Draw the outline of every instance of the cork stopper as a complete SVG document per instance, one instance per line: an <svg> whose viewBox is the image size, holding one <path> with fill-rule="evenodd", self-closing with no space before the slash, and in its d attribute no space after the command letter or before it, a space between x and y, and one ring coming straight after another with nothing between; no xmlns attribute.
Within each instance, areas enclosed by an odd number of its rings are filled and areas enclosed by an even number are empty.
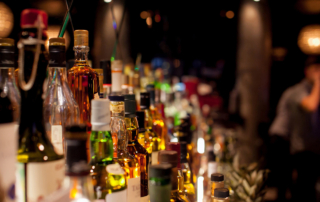
<svg viewBox="0 0 320 202"><path fill-rule="evenodd" d="M0 46L14 46L14 39L8 38L0 38Z"/></svg>
<svg viewBox="0 0 320 202"><path fill-rule="evenodd" d="M50 38L49 41L49 46L65 46L65 39L61 37L57 38Z"/></svg>
<svg viewBox="0 0 320 202"><path fill-rule="evenodd" d="M86 30L75 30L74 33L74 46L89 46L89 36L88 38L89 32Z"/></svg>

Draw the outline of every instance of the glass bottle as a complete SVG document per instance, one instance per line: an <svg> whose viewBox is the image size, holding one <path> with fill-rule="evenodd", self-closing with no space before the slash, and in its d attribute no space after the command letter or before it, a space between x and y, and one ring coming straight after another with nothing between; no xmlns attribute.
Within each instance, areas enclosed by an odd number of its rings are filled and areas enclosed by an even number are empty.
<svg viewBox="0 0 320 202"><path fill-rule="evenodd" d="M74 35L74 41L75 61L74 66L68 70L68 82L75 99L79 105L80 113L80 123L90 124L91 100L95 98L99 98L98 88L99 84L99 78L97 72L92 69L89 65L88 60L89 45L88 38L88 34L89 34L87 30L75 30Z"/></svg>
<svg viewBox="0 0 320 202"><path fill-rule="evenodd" d="M136 106L135 95L133 94L129 94L125 95L125 116L126 130L128 138L128 144L127 148L129 153L137 158L139 162L140 166L141 176L140 174L141 184L140 182L141 189L140 187L141 195L140 193L141 198L140 202L149 202L148 184L149 162L149 157L148 153L144 147L140 145L140 144L137 140L139 129L138 122L136 116Z"/></svg>
<svg viewBox="0 0 320 202"><path fill-rule="evenodd" d="M151 165L150 168L149 186L150 194L150 201L155 202L170 202L171 190L172 190L171 179L171 170L172 166L169 164L160 164L156 165Z"/></svg>
<svg viewBox="0 0 320 202"><path fill-rule="evenodd" d="M119 164L115 163L117 164L111 164L107 165L105 169L108 177L103 179L106 181L106 202L121 201L127 201L127 191L128 193L127 186L126 175L124 171Z"/></svg>
<svg viewBox="0 0 320 202"><path fill-rule="evenodd" d="M212 202L228 202L230 201L229 196L229 189L225 188L217 188L214 190L214 194Z"/></svg>
<svg viewBox="0 0 320 202"><path fill-rule="evenodd" d="M117 136L117 143L116 148L117 152L115 161L119 163L121 167L125 170L126 174L127 184L128 188L127 197L132 201L136 202L140 201L140 167L138 159L130 154L127 149L128 141L128 137L126 131L126 126L124 118L124 96L118 95L109 95L110 102L111 120L111 129L112 137ZM114 148L115 150L115 143Z"/></svg>
<svg viewBox="0 0 320 202"><path fill-rule="evenodd" d="M112 94L117 95L121 95L122 93L122 80L123 64L121 60L115 60L111 62L111 74L112 84L111 88L112 90Z"/></svg>
<svg viewBox="0 0 320 202"><path fill-rule="evenodd" d="M64 137L64 131L66 125L74 124L79 122L79 107L74 99L71 91L67 82L67 75L65 53L65 38L49 38L49 56L48 77L48 84L44 101L44 118L46 129L47 134L57 153L59 154L63 154L65 150Z"/></svg>
<svg viewBox="0 0 320 202"><path fill-rule="evenodd" d="M104 98L108 98L108 97L111 93L111 75L111 66L110 61L102 60L104 61L100 61L100 68L103 69L103 96Z"/></svg>
<svg viewBox="0 0 320 202"><path fill-rule="evenodd" d="M149 155L149 162L152 154L152 144L153 144L150 140L146 135L145 122L145 112L143 111L136 111L137 121L138 119L139 131L138 138L137 138L139 143L146 149ZM158 163L158 160L157 161Z"/></svg>
<svg viewBox="0 0 320 202"><path fill-rule="evenodd" d="M44 44L47 37L46 31L47 27L47 14L43 11L35 9L24 9L21 15L21 25L22 29L21 38L18 45L20 50L19 59L19 88L21 96L21 114L19 132L19 145L17 157L17 175L16 191L19 201L36 201L52 193L61 187L64 177L64 167L65 163L63 155L58 155L54 150L54 148L46 134L43 115L43 84L46 77L46 71L48 62L47 55Z"/></svg>
<svg viewBox="0 0 320 202"><path fill-rule="evenodd" d="M20 94L16 84L16 81L14 77L14 69L16 64L14 55L15 55L14 51L15 49L14 44L14 40L9 38L0 38L0 88L2 89L2 93L4 93L4 95L8 96L11 102L11 106L13 107L14 114L14 121L18 123L20 118Z"/></svg>
<svg viewBox="0 0 320 202"><path fill-rule="evenodd" d="M159 152L159 163L162 164L171 164L172 168L171 177L172 190L171 191L170 202L187 202L188 200L183 199L179 193L179 187L178 170L177 166L178 162L178 153L175 151L171 151L163 150Z"/></svg>
<svg viewBox="0 0 320 202"><path fill-rule="evenodd" d="M71 125L66 127L65 139L66 139L66 174L67 177L66 180L69 187L69 197L71 202L86 202L93 201L94 197L93 196L93 186L92 181L90 175L90 168L87 163L87 159L86 144L87 140L86 125Z"/></svg>
<svg viewBox="0 0 320 202"><path fill-rule="evenodd" d="M160 145L161 139L157 137L153 130L153 119L152 114L150 108L150 93L146 92L141 92L140 95L140 109L144 111L145 113L145 120L146 132L146 136L152 143L152 147L151 164L153 165L157 164L158 160L158 153L160 150Z"/></svg>
<svg viewBox="0 0 320 202"><path fill-rule="evenodd" d="M150 94L150 109L152 114L153 120L153 129L160 139L160 150L165 150L166 145L168 141L168 139L167 135L168 131L165 120L163 118L159 111L156 107L155 102L155 86L151 84L148 84L146 88L147 90Z"/></svg>
<svg viewBox="0 0 320 202"><path fill-rule="evenodd" d="M187 142L180 142L181 150L180 163L181 161L181 170L183 175L184 183L184 191L190 202L194 202L196 199L195 193L195 189L192 183L191 179L192 177L191 168L187 158L188 155L187 150Z"/></svg>

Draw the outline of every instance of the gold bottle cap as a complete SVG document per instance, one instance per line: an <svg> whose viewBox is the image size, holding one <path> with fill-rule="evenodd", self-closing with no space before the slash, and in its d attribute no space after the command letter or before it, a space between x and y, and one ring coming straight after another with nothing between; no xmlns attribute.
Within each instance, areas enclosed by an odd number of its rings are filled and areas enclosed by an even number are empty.
<svg viewBox="0 0 320 202"><path fill-rule="evenodd" d="M49 46L57 46L62 45L60 46L65 46L65 39L61 37L57 38L50 38L49 41Z"/></svg>
<svg viewBox="0 0 320 202"><path fill-rule="evenodd" d="M89 43L88 38L89 32L86 30L75 30L74 33L74 46L89 46Z"/></svg>
<svg viewBox="0 0 320 202"><path fill-rule="evenodd" d="M14 46L14 39L8 38L0 38L0 46Z"/></svg>

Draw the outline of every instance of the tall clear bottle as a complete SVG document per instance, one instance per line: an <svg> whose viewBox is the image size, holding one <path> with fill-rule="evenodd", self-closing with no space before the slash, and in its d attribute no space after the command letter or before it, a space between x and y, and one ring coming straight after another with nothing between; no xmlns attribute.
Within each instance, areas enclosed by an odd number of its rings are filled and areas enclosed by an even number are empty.
<svg viewBox="0 0 320 202"><path fill-rule="evenodd" d="M123 169L124 169L126 173L128 190L127 194L127 198L134 202L140 202L140 167L138 159L134 156L129 153L127 148L128 144L128 138L126 130L126 126L124 118L124 96L118 95L109 95L110 102L111 120L111 132L113 137L116 136L118 141L116 147L116 158L114 155L114 161L118 162ZM115 144L114 147L115 150Z"/></svg>
<svg viewBox="0 0 320 202"><path fill-rule="evenodd" d="M90 125L91 111L91 100L95 98L99 98L99 90L98 92L99 84L99 80L98 73L89 66L88 59L89 46L88 37L89 34L87 30L75 30L74 35L74 41L75 61L74 66L68 70L68 82L75 99L79 105L80 113L80 123L82 123Z"/></svg>
<svg viewBox="0 0 320 202"><path fill-rule="evenodd" d="M76 101L74 100L73 95L69 87L67 79L66 61L65 54L65 38L49 38L49 54L48 77L48 84L44 101L44 118L46 129L47 134L49 138L54 146L55 150L58 154L63 154L65 150L64 137L65 130L65 126L79 122L79 107Z"/></svg>
<svg viewBox="0 0 320 202"><path fill-rule="evenodd" d="M137 158L139 162L140 166L141 175L140 176L141 181L140 184L141 198L140 202L149 202L148 182L149 170L149 155L147 151L137 140L139 132L139 127L138 122L136 116L136 104L135 95L133 94L129 94L125 95L125 116L126 130L128 138L128 144L127 148L129 153Z"/></svg>
<svg viewBox="0 0 320 202"><path fill-rule="evenodd" d="M65 162L62 155L58 155L54 150L54 148L46 134L43 113L43 84L46 77L46 71L48 62L47 57L47 53L44 46L47 36L46 32L47 26L47 15L44 11L33 9L25 9L21 15L21 25L22 31L20 40L18 44L19 52L19 88L21 96L21 114L19 132L19 145L17 157L17 173L16 192L18 197L18 201L37 201L52 193L61 187L64 177L64 168Z"/></svg>
<svg viewBox="0 0 320 202"><path fill-rule="evenodd" d="M14 44L14 40L9 38L0 38L0 87L3 91L1 92L4 93L10 99L14 114L14 121L18 123L20 118L20 93L17 87L15 78L14 77L14 69L16 65L15 59L14 55L15 55L14 51L15 49Z"/></svg>

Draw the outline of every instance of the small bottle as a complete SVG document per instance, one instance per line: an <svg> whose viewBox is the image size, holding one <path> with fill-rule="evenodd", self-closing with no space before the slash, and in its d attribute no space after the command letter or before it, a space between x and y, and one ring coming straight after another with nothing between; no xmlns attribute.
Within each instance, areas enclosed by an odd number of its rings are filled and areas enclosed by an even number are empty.
<svg viewBox="0 0 320 202"><path fill-rule="evenodd" d="M215 174L211 174L211 195L214 196L215 190L217 188L224 188L224 175L219 173L213 173Z"/></svg>
<svg viewBox="0 0 320 202"><path fill-rule="evenodd" d="M171 180L172 188L171 193L170 202L186 202L189 200L185 200L179 193L179 181L180 183L178 176L179 176L178 171L177 164L178 166L178 153L175 151L171 151L163 150L159 152L159 163L162 164L171 164L172 166Z"/></svg>
<svg viewBox="0 0 320 202"><path fill-rule="evenodd" d="M150 201L153 202L170 202L172 186L171 181L171 173L172 165L170 164L159 164L157 165L151 165L150 168L149 187L150 197Z"/></svg>
<svg viewBox="0 0 320 202"><path fill-rule="evenodd" d="M44 118L46 129L47 134L53 145L55 150L58 154L64 154L65 148L64 139L65 125L75 124L79 122L79 107L77 103L74 99L71 91L67 82L67 75L65 53L65 38L49 38L49 63L47 73L48 71L48 82L45 99L44 100Z"/></svg>
<svg viewBox="0 0 320 202"><path fill-rule="evenodd" d="M65 136L66 142L66 171L67 181L69 185L70 192L69 196L71 202L93 201L94 197L92 181L90 175L90 168L87 163L87 159L86 144L87 140L86 125L71 125L66 127L66 132Z"/></svg>
<svg viewBox="0 0 320 202"><path fill-rule="evenodd" d="M139 143L146 149L149 155L149 160L151 159L152 151L152 143L147 136L145 126L145 112L143 111L136 111L137 121L138 119L139 131L138 138L137 138ZM158 160L157 161L158 163Z"/></svg>
<svg viewBox="0 0 320 202"><path fill-rule="evenodd" d="M228 202L230 201L229 196L229 189L225 188L216 188L214 191L214 196L212 202Z"/></svg>
<svg viewBox="0 0 320 202"><path fill-rule="evenodd" d="M102 60L104 61L100 61L100 68L103 69L103 96L104 98L108 98L108 97L111 93L111 75L111 66L110 61Z"/></svg>
<svg viewBox="0 0 320 202"><path fill-rule="evenodd" d="M135 95L133 94L128 94L126 95L125 96L125 116L126 130L128 138L128 144L127 148L129 153L137 158L139 162L141 174L140 176L141 182L140 184L141 188L140 187L141 195L140 193L141 198L140 202L149 202L148 184L149 162L149 156L147 151L146 150L137 140L138 135L139 131L139 127L138 122L136 116L136 106Z"/></svg>
<svg viewBox="0 0 320 202"><path fill-rule="evenodd" d="M158 153L160 150L160 145L161 139L154 133L153 128L153 119L150 108L150 93L146 92L142 93L140 93L140 109L144 111L145 113L145 121L146 131L146 136L152 143L152 151L151 164L153 165L157 164L158 160Z"/></svg>

